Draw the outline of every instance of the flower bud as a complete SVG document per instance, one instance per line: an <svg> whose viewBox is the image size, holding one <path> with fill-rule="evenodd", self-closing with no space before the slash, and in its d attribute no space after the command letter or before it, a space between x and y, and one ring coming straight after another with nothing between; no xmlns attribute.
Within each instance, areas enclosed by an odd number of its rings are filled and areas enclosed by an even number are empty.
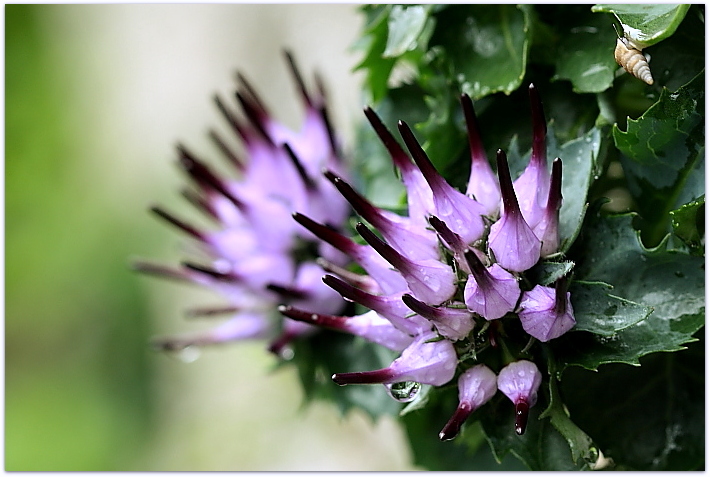
<svg viewBox="0 0 710 477"><path fill-rule="evenodd" d="M537 285L531 290L523 293L518 314L523 328L528 334L543 342L559 337L575 326L576 322L570 299L570 293L566 292L565 279L559 279L555 288Z"/></svg>
<svg viewBox="0 0 710 477"><path fill-rule="evenodd" d="M520 360L509 364L499 372L497 381L498 389L510 399L514 403L516 416L515 423L515 430L518 435L522 435L525 430L527 422L529 408L535 405L537 401L537 392L542 380L542 376L536 365L530 361Z"/></svg>
<svg viewBox="0 0 710 477"><path fill-rule="evenodd" d="M464 300L468 309L482 316L489 321L501 318L508 312L513 311L520 295L520 288L516 278L497 264L493 264L490 268L485 268L476 255L468 250L465 255L472 273L468 278L464 291Z"/></svg>
<svg viewBox="0 0 710 477"><path fill-rule="evenodd" d="M440 440L449 440L454 438L458 434L463 423L470 415L474 411L480 407L493 397L496 392L497 377L486 365L479 364L469 369L458 378L459 404L453 415L439 434Z"/></svg>

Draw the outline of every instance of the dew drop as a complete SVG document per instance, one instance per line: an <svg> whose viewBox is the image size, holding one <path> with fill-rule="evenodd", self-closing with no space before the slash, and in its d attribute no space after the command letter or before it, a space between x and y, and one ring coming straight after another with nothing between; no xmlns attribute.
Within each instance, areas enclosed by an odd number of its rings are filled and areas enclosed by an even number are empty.
<svg viewBox="0 0 710 477"><path fill-rule="evenodd" d="M175 351L172 355L182 362L185 363L191 363L196 361L201 355L201 350L197 347L192 345L188 345L181 349Z"/></svg>
<svg viewBox="0 0 710 477"><path fill-rule="evenodd" d="M604 310L604 314L607 316L613 316L616 314L617 310L617 306L615 305L611 305Z"/></svg>
<svg viewBox="0 0 710 477"><path fill-rule="evenodd" d="M413 401L416 398L420 391L422 386L420 382L407 381L388 384L384 385L388 392L388 393L395 401L405 403Z"/></svg>

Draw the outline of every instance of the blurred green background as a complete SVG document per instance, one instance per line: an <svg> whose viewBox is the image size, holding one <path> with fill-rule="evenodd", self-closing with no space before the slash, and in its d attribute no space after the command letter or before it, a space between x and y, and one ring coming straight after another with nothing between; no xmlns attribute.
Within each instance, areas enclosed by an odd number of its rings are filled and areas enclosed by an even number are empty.
<svg viewBox="0 0 710 477"><path fill-rule="evenodd" d="M210 100L215 91L228 96L237 67L255 83L277 116L295 128L302 111L280 50L286 46L294 52L305 75L318 68L328 84L334 121L348 143L360 114L359 78L350 71L359 59L346 52L363 23L354 6L340 5L5 5L5 267L5 469L9 471L261 470L408 470L409 457L400 429L389 419L374 424L358 412L341 419L332 407L319 404L302 409L302 397L293 368L276 369L262 343L245 343L205 350L193 364L149 351L149 338L205 326L185 319L183 308L211 303L205 292L133 273L128 266L130 258L143 257L174 263L181 259L184 237L145 212L155 201L189 219L191 210L178 196L183 181L175 166L174 144L180 140L200 151L211 152L206 133L209 126L223 126Z"/></svg>

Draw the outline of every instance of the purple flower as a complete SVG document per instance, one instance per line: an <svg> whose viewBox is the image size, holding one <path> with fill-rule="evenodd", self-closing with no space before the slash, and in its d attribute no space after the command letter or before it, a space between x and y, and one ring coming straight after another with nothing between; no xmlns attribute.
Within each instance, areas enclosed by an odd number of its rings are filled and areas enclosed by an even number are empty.
<svg viewBox="0 0 710 477"><path fill-rule="evenodd" d="M559 212L562 202L561 184L562 174L562 163L559 157L553 161L552 169L551 182L547 203L540 221L534 226L533 231L538 238L542 241L541 256L548 256L558 251L560 243L559 228Z"/></svg>
<svg viewBox="0 0 710 477"><path fill-rule="evenodd" d="M408 217L404 217L376 207L356 192L352 187L339 177L329 171L325 174L353 207L357 213L379 230L387 241L400 253L411 260L418 260L435 259L439 257L439 253L435 234L415 222Z"/></svg>
<svg viewBox="0 0 710 477"><path fill-rule="evenodd" d="M349 333L363 338L374 343L379 344L395 351L402 351L413 342L414 338L394 327L390 321L384 318L372 310L360 315L352 316L337 316L307 312L288 306L280 306L279 311L286 317L296 320L334 330Z"/></svg>
<svg viewBox="0 0 710 477"><path fill-rule="evenodd" d="M388 296L376 295L371 294L356 288L341 280L331 275L326 275L323 279L324 283L339 293L348 300L358 303L375 311L380 315L388 320L398 329L412 336L416 335L423 331L431 328L428 322L424 319L415 315L410 317L411 311L404 304L401 299L401 294Z"/></svg>
<svg viewBox="0 0 710 477"><path fill-rule="evenodd" d="M489 321L501 318L508 312L513 311L520 295L520 289L517 279L511 274L495 263L487 269L473 252L467 251L465 255L471 271L464 289L464 300L468 309L482 316Z"/></svg>
<svg viewBox="0 0 710 477"><path fill-rule="evenodd" d="M453 415L439 434L440 440L451 440L458 434L463 423L470 415L473 412L491 399L496 392L497 376L485 365L479 364L465 371L458 379L459 400L459 404Z"/></svg>
<svg viewBox="0 0 710 477"><path fill-rule="evenodd" d="M402 296L403 302L413 311L419 315L433 322L438 332L443 336L453 341L457 341L466 337L472 330L474 326L474 322L472 314L465 309L449 307L432 307L418 300L408 293Z"/></svg>
<svg viewBox="0 0 710 477"><path fill-rule="evenodd" d="M294 217L296 221L305 227L317 237L323 240L350 257L363 268L372 279L376 282L379 292L388 295L407 291L407 284L399 272L393 269L390 264L375 251L371 246L358 244L329 227L317 223L302 214L295 213Z"/></svg>
<svg viewBox="0 0 710 477"><path fill-rule="evenodd" d="M362 223L357 223L356 228L360 234L371 246L400 272L408 284L411 291L416 297L430 305L438 305L451 298L456 290L456 277L451 267L437 260L430 259L415 261L406 258L381 240Z"/></svg>
<svg viewBox="0 0 710 477"><path fill-rule="evenodd" d="M365 109L365 114L381 140L387 149L395 165L401 173L401 178L407 192L408 214L412 221L426 228L426 216L435 213L434 199L432 191L422 173L402 148L372 109L369 107Z"/></svg>
<svg viewBox="0 0 710 477"><path fill-rule="evenodd" d="M417 141L413 133L407 124L399 121L399 130L415 162L432 190L436 216L447 224L449 228L460 236L466 244L470 244L481 238L484 228L482 216L486 213L484 207L475 200L463 194L452 187L445 180L436 170L426 154Z"/></svg>
<svg viewBox="0 0 710 477"><path fill-rule="evenodd" d="M520 360L509 364L499 372L497 383L498 389L510 399L514 403L516 416L515 421L515 430L518 435L522 435L526 427L529 408L535 405L537 401L537 392L542 380L542 375L534 363L524 360Z"/></svg>
<svg viewBox="0 0 710 477"><path fill-rule="evenodd" d="M466 121L471 157L471 169L466 194L474 197L483 207L486 215L496 218L498 214L501 197L500 188L496 177L492 170L485 153L479 133L478 124L471 98L465 94L461 94L461 101Z"/></svg>
<svg viewBox="0 0 710 477"><path fill-rule="evenodd" d="M557 338L573 328L576 323L570 299L570 293L566 291L566 279L557 280L555 288L536 285L532 290L524 292L520 305L519 316L524 330L530 335L543 342Z"/></svg>
<svg viewBox="0 0 710 477"><path fill-rule="evenodd" d="M488 239L489 247L494 253L497 262L504 268L510 271L523 272L536 264L540 257L541 242L535 235L523 217L512 185L506 155L502 150L498 150L497 157L498 172L503 199L503 212L501 218L491 226L490 234Z"/></svg>
<svg viewBox="0 0 710 477"><path fill-rule="evenodd" d="M550 177L547 171L546 150L546 124L541 100L537 91L533 84L529 84L529 91L533 125L533 141L531 157L530 161L526 168L514 183L513 186L519 202L522 214L529 226L534 227L541 218L546 202L550 185Z"/></svg>
<svg viewBox="0 0 710 477"><path fill-rule="evenodd" d="M274 119L249 83L240 74L236 97L245 119L241 119L219 96L215 98L216 105L237 138L243 142L246 157L239 157L219 133L210 130L210 136L240 179L232 179L216 173L184 145L178 145L179 164L195 185L183 194L197 208L217 223L216 230L202 230L179 219L159 207L151 208L157 215L185 232L196 241L199 260L186 262L178 269L143 263L136 264L137 270L199 284L214 290L224 297L226 304L212 307L207 310L231 310L229 320L208 331L159 341L163 348L176 349L194 344L205 344L252 338L272 338L270 349L280 354L292 339L312 333L317 329L310 324L282 318L276 307L286 303L314 313L332 314L340 312L345 304L341 296L322 282L323 269L312 252L303 252L319 248L333 266L344 266L348 261L347 255L313 239L311 233L289 217L296 211L339 228L351 214L348 204L321 171L326 168L346 176L346 167L325 109L324 91L319 81L317 94L309 93L291 57L286 55L304 104L305 118L300 131L291 131Z"/></svg>
<svg viewBox="0 0 710 477"><path fill-rule="evenodd" d="M435 333L427 333L421 335L409 346L402 353L389 367L372 371L333 374L332 378L338 385L357 384L389 384L397 382L411 381L438 386L448 383L454 376L457 363L457 355L451 341L438 339Z"/></svg>

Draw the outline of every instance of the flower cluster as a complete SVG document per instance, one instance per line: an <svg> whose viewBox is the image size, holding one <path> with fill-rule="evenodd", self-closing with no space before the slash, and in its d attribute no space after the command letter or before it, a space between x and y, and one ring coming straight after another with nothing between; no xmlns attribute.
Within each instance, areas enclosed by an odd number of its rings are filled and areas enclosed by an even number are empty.
<svg viewBox="0 0 710 477"><path fill-rule="evenodd" d="M364 111L398 169L407 192L409 216L401 216L379 208L357 193L343 177L333 170L324 174L374 231L362 222L355 228L366 244L358 243L303 212L294 214L295 219L315 236L351 258L367 273L362 275L349 272L324 276L323 282L345 298L372 310L359 316L344 316L307 312L294 305L280 307L282 314L293 319L353 334L402 353L389 367L377 370L334 374L333 379L338 385L381 383L387 385L411 382L443 387L458 375L459 406L440 434L441 440L454 438L466 418L500 390L515 406L517 434L524 433L529 408L535 404L542 376L535 363L508 355L497 374L482 362L485 348L503 339L501 322L517 321L528 336L543 342L559 337L576 325L564 277L553 287L535 285L531 290L521 276L541 259L559 251L560 243L558 222L561 203L562 161L557 157L548 171L546 153L546 125L539 94L532 84L529 89L533 121L533 142L531 159L521 176L512 182L505 152L497 150L497 177L491 168L483 148L471 99L464 94L461 98L471 150L471 171L465 194L455 189L438 173L406 123L400 121L397 127L410 154L406 153L371 108ZM477 336L488 330L489 338L482 347Z"/></svg>
<svg viewBox="0 0 710 477"><path fill-rule="evenodd" d="M152 211L196 240L195 258L176 268L154 263L140 262L135 265L140 271L199 284L217 291L226 298L227 304L191 311L194 316L225 315L229 319L204 333L160 340L155 344L162 349L179 350L190 346L256 338L271 339L270 350L280 355L288 353L287 343L318 328L301 322L282 318L275 310L278 305L287 304L325 314L341 312L345 304L341 296L320 280L325 271L315 260L320 256L335 266L344 266L348 261L346 256L324 243L314 241L310 233L293 221L291 215L296 209L337 230L351 214L348 204L321 172L324 168L345 175L344 164L325 109L325 95L319 78L317 94L309 93L291 56L287 53L287 58L305 106L305 118L300 132L293 132L272 118L254 90L241 74L237 75L239 86L235 94L245 119L240 118L219 96L215 97L216 105L243 146L247 157L240 157L220 134L213 130L210 137L238 175L237 180L219 176L184 146L178 145L179 164L196 186L184 192L185 198L218 224L216 230L202 230L176 217L161 207L153 207Z"/></svg>

